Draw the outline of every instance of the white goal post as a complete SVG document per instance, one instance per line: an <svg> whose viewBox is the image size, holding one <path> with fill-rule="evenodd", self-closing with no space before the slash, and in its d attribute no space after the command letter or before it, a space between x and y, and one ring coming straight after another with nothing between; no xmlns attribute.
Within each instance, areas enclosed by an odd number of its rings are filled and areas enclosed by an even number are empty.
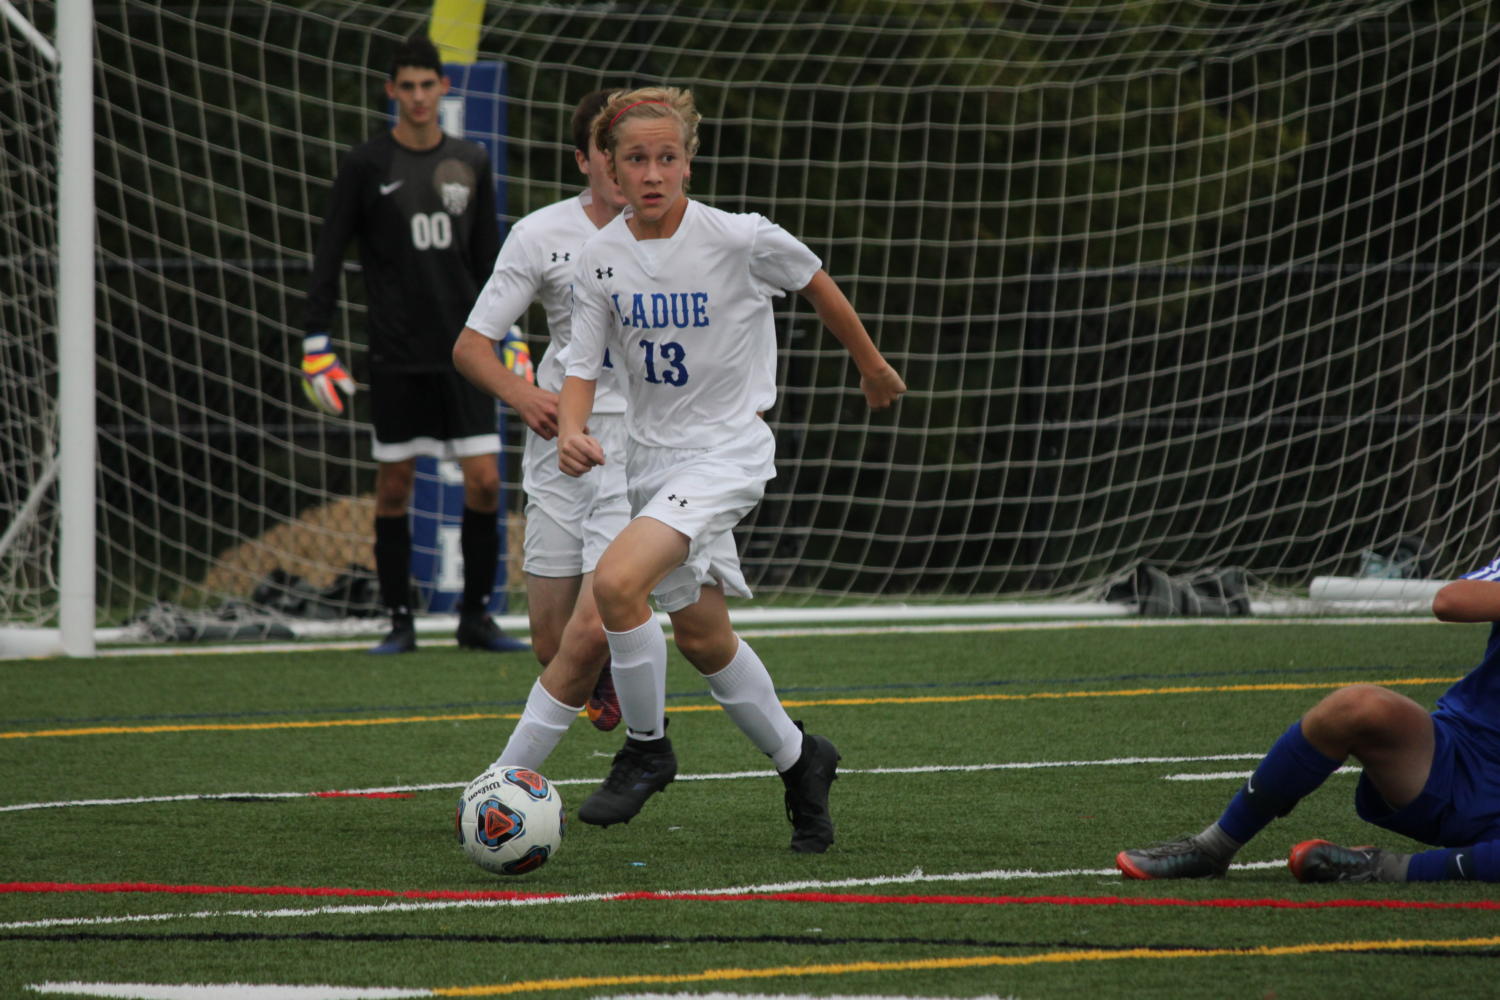
<svg viewBox="0 0 1500 1000"><path fill-rule="evenodd" d="M779 301L778 477L736 536L756 595L778 605L1096 600L1143 562L1172 573L1241 566L1259 593L1304 590L1315 576L1353 576L1395 545L1421 552L1422 576L1448 577L1491 559L1500 533L1494 497L1500 456L1500 14L1482 0L1250 2L866 0L581 4L496 0L480 5L476 58L504 66L503 224L577 189L567 127L573 102L593 88L663 82L692 87L706 118L691 193L727 210L761 212L811 245L911 387L894 412L869 413L844 353L795 294ZM245 602L276 570L324 587L353 564L372 565L367 393L350 419L328 419L305 404L296 364L307 269L339 155L387 121L381 86L391 45L432 22L433 0L94 1L55 0L0 0L0 627L57 627L73 635L68 652L91 652L90 628L124 626L158 603L211 610ZM363 288L351 263L335 343L365 381ZM518 422L511 421L505 456L509 511L518 512ZM538 351L546 331L538 313L526 323ZM71 193L67 176L81 169L93 180Z"/></svg>

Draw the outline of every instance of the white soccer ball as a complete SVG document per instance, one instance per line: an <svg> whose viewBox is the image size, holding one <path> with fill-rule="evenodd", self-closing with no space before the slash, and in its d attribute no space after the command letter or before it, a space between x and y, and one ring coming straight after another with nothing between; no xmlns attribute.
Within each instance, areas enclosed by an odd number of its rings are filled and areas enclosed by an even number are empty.
<svg viewBox="0 0 1500 1000"><path fill-rule="evenodd" d="M489 769L471 782L460 796L455 817L455 830L459 843L469 858L482 868L500 875L518 875L533 871L545 864L559 849L566 827L566 818L560 794L554 785L535 771L526 768L501 766Z"/></svg>

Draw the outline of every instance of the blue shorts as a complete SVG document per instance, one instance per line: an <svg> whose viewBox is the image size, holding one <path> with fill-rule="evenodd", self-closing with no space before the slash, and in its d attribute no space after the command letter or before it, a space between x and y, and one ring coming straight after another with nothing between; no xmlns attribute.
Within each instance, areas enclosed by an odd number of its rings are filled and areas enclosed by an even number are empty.
<svg viewBox="0 0 1500 1000"><path fill-rule="evenodd" d="M1434 745L1432 768L1424 788L1414 801L1399 809L1392 809L1365 775L1360 777L1355 794L1355 808L1363 820L1427 844L1445 847L1460 847L1500 838L1500 747L1488 739L1480 739L1459 721L1440 715L1433 715Z"/></svg>

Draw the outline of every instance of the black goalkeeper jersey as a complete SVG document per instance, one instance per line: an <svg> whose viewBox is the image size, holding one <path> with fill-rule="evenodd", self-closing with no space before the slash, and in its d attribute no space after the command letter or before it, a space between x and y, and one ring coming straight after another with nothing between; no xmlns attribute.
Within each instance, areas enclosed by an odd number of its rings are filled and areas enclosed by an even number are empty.
<svg viewBox="0 0 1500 1000"><path fill-rule="evenodd" d="M307 333L330 332L338 300L344 252L351 238L357 238L367 295L368 356L371 367L405 371L452 371L451 349L479 292L491 272L500 244L489 152L479 144L447 136L431 150L415 151L400 145L388 130L349 151L340 165L317 247L305 306L304 329Z"/></svg>

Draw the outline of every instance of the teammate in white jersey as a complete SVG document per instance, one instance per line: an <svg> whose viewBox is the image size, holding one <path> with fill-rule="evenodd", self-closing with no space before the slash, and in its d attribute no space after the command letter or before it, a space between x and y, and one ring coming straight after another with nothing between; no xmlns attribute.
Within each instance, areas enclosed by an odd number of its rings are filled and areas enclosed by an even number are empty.
<svg viewBox="0 0 1500 1000"><path fill-rule="evenodd" d="M716 700L782 775L794 852L824 852L835 839L827 798L840 756L832 743L789 718L760 659L732 630L724 594L748 596L731 530L758 501L774 471L774 440L761 414L775 404L773 298L796 288L851 354L870 406L889 407L906 388L876 347L849 302L807 247L759 215L725 213L689 199L685 192L700 119L688 90L647 88L613 96L595 122L594 137L630 207L585 245L575 280L572 340L564 356L566 377L558 408L559 466L571 476L597 475L624 461L634 518L604 553L595 571L594 592L607 637L628 738L605 782L579 807L579 819L599 826L628 820L676 775L676 761L664 729L666 643L647 598L671 616L677 648L704 675ZM627 396L625 454L612 449L587 427L597 381L611 360Z"/></svg>
<svg viewBox="0 0 1500 1000"><path fill-rule="evenodd" d="M453 364L474 384L507 403L529 427L524 449L523 487L527 497L524 557L532 646L544 669L530 692L521 717L496 763L538 769L585 706L598 729L612 730L621 718L607 667L608 649L592 594L592 574L600 554L630 519L623 466L612 467L606 474L581 479L565 476L558 467L555 442L557 394L564 380L559 356L570 339L571 283L582 244L623 209L624 199L591 139L590 125L611 91L595 91L579 101L572 118L575 159L589 186L580 194L535 211L515 223L453 349ZM536 385L509 370L496 355L496 344L534 301L540 301L546 313L550 341L536 369ZM596 395L589 427L604 440L623 443L625 398L607 382Z"/></svg>

